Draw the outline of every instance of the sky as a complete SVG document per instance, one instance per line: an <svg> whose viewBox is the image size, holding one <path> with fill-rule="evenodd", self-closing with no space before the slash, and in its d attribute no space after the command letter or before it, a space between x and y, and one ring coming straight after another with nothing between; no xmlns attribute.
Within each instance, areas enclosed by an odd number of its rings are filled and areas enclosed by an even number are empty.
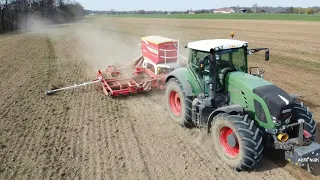
<svg viewBox="0 0 320 180"><path fill-rule="evenodd" d="M235 6L239 5L240 6L251 7L255 2L260 6L283 6L290 7L288 6L301 7L320 6L320 0L222 0L224 1L218 0L158 0L153 1L151 0L75 0L83 5L85 9L94 10L108 10L113 9L121 11L136 10L142 9L147 10L161 10L166 11L164 10L170 11L174 10L205 9L211 9L225 7Z"/></svg>

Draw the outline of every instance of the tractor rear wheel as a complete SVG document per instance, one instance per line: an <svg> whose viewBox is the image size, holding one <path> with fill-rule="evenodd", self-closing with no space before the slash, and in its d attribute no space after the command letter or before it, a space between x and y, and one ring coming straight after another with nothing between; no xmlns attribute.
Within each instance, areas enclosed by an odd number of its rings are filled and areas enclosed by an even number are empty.
<svg viewBox="0 0 320 180"><path fill-rule="evenodd" d="M304 130L308 132L311 140L315 140L316 134L316 122L314 119L313 115L309 110L309 108L305 106L302 102L295 102L294 106L293 107L292 118L294 122L296 122L300 119L304 119L305 123L304 126ZM297 130L298 132L298 127Z"/></svg>
<svg viewBox="0 0 320 180"><path fill-rule="evenodd" d="M169 111L170 117L176 122L183 126L192 127L193 125L191 117L191 109L192 101L190 97L185 96L185 93L183 92L183 88L181 84L176 78L171 78L167 84L165 95L167 108Z"/></svg>
<svg viewBox="0 0 320 180"><path fill-rule="evenodd" d="M213 120L211 126L211 132L213 140L215 150L218 156L228 165L238 171L249 170L255 167L259 163L262 158L262 153L264 148L262 142L262 137L260 133L253 120L249 120L248 115L243 116L237 115L230 115L225 113L221 113L216 116Z"/></svg>

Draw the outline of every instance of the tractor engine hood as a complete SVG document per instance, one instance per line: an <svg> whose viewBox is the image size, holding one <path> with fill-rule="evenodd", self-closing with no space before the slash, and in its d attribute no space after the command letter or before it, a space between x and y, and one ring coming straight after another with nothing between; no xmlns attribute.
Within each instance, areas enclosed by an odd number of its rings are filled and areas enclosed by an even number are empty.
<svg viewBox="0 0 320 180"><path fill-rule="evenodd" d="M292 114L293 102L294 104L293 100L290 95L288 95L285 91L278 87L274 85L268 85L259 87L253 89L253 92L264 100L267 105L273 120L279 122L277 123L281 124L285 121L290 119ZM290 122L285 122L288 123Z"/></svg>
<svg viewBox="0 0 320 180"><path fill-rule="evenodd" d="M272 120L282 124L282 122L290 118L291 116L291 112L293 105L293 101L292 97L283 90L270 82L255 76L246 73L240 72L231 72L226 76L225 83L227 84L226 88L232 89L236 89L242 93L246 101L252 101L247 104L252 104L250 110L251 108L254 112L263 111L253 102L257 96L263 99L269 110ZM232 97L232 91L231 94Z"/></svg>

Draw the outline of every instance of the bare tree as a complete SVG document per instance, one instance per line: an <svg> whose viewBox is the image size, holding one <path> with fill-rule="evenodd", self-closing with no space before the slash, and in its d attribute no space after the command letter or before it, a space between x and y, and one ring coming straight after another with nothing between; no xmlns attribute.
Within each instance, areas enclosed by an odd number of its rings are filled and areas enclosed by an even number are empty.
<svg viewBox="0 0 320 180"><path fill-rule="evenodd" d="M13 9L15 14L15 21L16 29L18 29L19 16L18 18L19 11L20 13L22 9L20 8L22 7L21 4L21 0L17 0L14 2L12 2ZM14 21L12 18L12 24L14 23L13 20ZM13 27L12 27L13 29L15 28Z"/></svg>
<svg viewBox="0 0 320 180"><path fill-rule="evenodd" d="M27 26L27 22L29 9L31 6L31 0L21 0L21 7L24 14L24 24L26 28Z"/></svg>
<svg viewBox="0 0 320 180"><path fill-rule="evenodd" d="M83 7L78 3L73 1L67 0L0 0L0 30L8 30L12 29L12 30L20 28L20 20L22 20L23 27L27 27L28 23L28 16L33 15L40 15L44 19L50 20L54 23L62 23L67 22L74 21L78 19L78 17L82 17L85 15L85 11Z"/></svg>
<svg viewBox="0 0 320 180"><path fill-rule="evenodd" d="M0 0L0 16L2 24L2 28L5 32L6 29L5 22L5 15L6 11L8 8L8 0Z"/></svg>

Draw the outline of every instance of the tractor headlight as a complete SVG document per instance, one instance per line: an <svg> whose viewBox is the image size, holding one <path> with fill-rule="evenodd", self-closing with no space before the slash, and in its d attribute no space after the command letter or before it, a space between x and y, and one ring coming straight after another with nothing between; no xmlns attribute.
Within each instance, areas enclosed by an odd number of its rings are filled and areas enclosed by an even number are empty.
<svg viewBox="0 0 320 180"><path fill-rule="evenodd" d="M248 43L244 43L243 46L244 47L248 47Z"/></svg>
<svg viewBox="0 0 320 180"><path fill-rule="evenodd" d="M272 120L276 126L280 126L281 124L282 123L278 122L276 117L271 116L272 118Z"/></svg>
<svg viewBox="0 0 320 180"><path fill-rule="evenodd" d="M217 47L213 49L216 51L219 51L220 49L221 48Z"/></svg>

